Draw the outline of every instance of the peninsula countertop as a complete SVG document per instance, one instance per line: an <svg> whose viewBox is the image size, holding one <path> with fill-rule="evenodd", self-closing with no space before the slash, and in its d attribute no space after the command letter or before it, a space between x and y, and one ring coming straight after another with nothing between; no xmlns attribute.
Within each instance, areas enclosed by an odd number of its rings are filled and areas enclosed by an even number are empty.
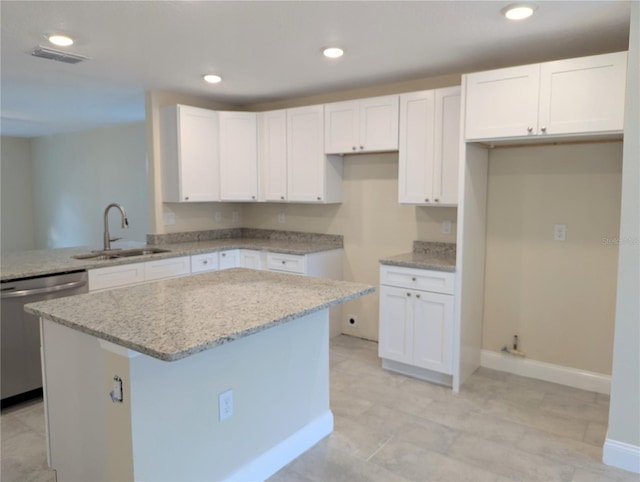
<svg viewBox="0 0 640 482"><path fill-rule="evenodd" d="M305 233L282 232L263 230L251 230L250 236L245 236L237 229L237 236L214 239L197 239L187 233L183 236L175 236L168 242L161 238L152 244L136 243L116 243L113 248L131 248L148 247L166 249L168 252L125 258L104 260L92 259L76 259L71 256L87 253L100 248L90 246L11 252L2 255L0 277L2 281L111 266L218 251L229 249L250 249L297 255L302 255L342 248L342 238L330 235L316 235Z"/></svg>
<svg viewBox="0 0 640 482"><path fill-rule="evenodd" d="M414 248L412 252L384 258L379 260L380 264L421 269L450 272L456 272L456 253L455 244L450 243L414 241Z"/></svg>
<svg viewBox="0 0 640 482"><path fill-rule="evenodd" d="M25 308L28 312L90 335L165 361L175 361L349 300L374 292L374 287L364 284L237 268L157 282L28 304Z"/></svg>

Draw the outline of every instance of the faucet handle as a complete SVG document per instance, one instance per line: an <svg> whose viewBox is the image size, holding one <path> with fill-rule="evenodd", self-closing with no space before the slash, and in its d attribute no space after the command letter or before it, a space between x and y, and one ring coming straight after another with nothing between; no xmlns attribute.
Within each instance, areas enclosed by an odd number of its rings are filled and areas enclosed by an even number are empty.
<svg viewBox="0 0 640 482"><path fill-rule="evenodd" d="M114 242L123 239L120 237L111 237L109 238L110 242Z"/></svg>

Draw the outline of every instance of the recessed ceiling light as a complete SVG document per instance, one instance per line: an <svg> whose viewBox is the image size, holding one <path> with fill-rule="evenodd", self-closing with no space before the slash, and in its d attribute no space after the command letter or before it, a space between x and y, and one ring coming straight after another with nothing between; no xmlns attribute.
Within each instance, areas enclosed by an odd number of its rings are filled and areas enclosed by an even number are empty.
<svg viewBox="0 0 640 482"><path fill-rule="evenodd" d="M48 35L48 41L53 44L59 46L64 47L72 45L75 41L70 37L65 35L59 34L51 34L53 35Z"/></svg>
<svg viewBox="0 0 640 482"><path fill-rule="evenodd" d="M536 8L526 5L511 5L502 9L501 11L508 19L515 20L519 20L527 18L531 16Z"/></svg>
<svg viewBox="0 0 640 482"><path fill-rule="evenodd" d="M334 47L328 47L330 48L325 48L323 51L324 56L328 57L329 58L338 58L344 55L344 50L340 48Z"/></svg>
<svg viewBox="0 0 640 482"><path fill-rule="evenodd" d="M221 76L214 74L205 74L204 76L203 74L203 78L206 82L214 84L221 82L222 78Z"/></svg>

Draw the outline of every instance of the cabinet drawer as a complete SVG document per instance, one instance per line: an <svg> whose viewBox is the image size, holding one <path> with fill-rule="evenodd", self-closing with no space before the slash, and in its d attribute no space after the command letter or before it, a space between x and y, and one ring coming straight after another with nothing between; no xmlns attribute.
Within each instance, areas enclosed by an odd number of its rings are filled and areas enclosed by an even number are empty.
<svg viewBox="0 0 640 482"><path fill-rule="evenodd" d="M143 282L145 279L145 267L144 263L132 263L130 264L114 266L89 270L88 274L89 280L89 287L90 291L95 291L129 285Z"/></svg>
<svg viewBox="0 0 640 482"><path fill-rule="evenodd" d="M217 251L212 253L207 253L195 255L191 255L191 273L198 273L210 271L214 271L218 269L218 255Z"/></svg>
<svg viewBox="0 0 640 482"><path fill-rule="evenodd" d="M267 269L274 271L281 271L300 274L305 274L306 270L305 256L293 255L269 252L267 255Z"/></svg>
<svg viewBox="0 0 640 482"><path fill-rule="evenodd" d="M149 261L145 263L145 281L157 280L160 279L186 275L190 274L190 256L184 256L182 257L171 258L154 261Z"/></svg>
<svg viewBox="0 0 640 482"><path fill-rule="evenodd" d="M380 270L380 283L384 285L395 286L403 288L415 289L448 294L454 294L454 289L455 273L437 271L393 266L387 265L381 265Z"/></svg>

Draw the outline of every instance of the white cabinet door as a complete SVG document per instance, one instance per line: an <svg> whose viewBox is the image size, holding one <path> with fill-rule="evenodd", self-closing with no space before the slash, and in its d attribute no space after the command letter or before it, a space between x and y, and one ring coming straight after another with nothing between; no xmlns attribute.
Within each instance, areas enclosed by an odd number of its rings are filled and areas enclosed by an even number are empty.
<svg viewBox="0 0 640 482"><path fill-rule="evenodd" d="M623 131L626 77L627 51L609 54L541 63L539 125L541 135L565 134L604 131Z"/></svg>
<svg viewBox="0 0 640 482"><path fill-rule="evenodd" d="M412 324L414 306L409 290L381 285L380 289L379 300L379 357L412 365L413 357L413 322Z"/></svg>
<svg viewBox="0 0 640 482"><path fill-rule="evenodd" d="M161 152L163 175L163 201L168 202L199 202L220 200L219 170L218 119L216 111L180 105L173 105L162 109L160 115L160 124Z"/></svg>
<svg viewBox="0 0 640 482"><path fill-rule="evenodd" d="M257 134L257 114L249 112L219 112L220 132L220 171L221 201L258 201L258 163Z"/></svg>
<svg viewBox="0 0 640 482"><path fill-rule="evenodd" d="M538 101L540 70L539 64L535 64L470 74L466 76L466 101L465 138L469 140L532 136L538 132Z"/></svg>
<svg viewBox="0 0 640 482"><path fill-rule="evenodd" d="M253 250L241 249L239 255L240 259L239 264L240 267L259 270L263 269L263 259L264 255L262 251L257 250Z"/></svg>
<svg viewBox="0 0 640 482"><path fill-rule="evenodd" d="M398 202L402 204L437 205L457 205L458 163L461 139L459 134L460 114L460 87L447 88L404 94L400 96L399 171Z"/></svg>
<svg viewBox="0 0 640 482"><path fill-rule="evenodd" d="M145 262L145 281L150 281L174 277L189 275L191 268L190 256L183 256L181 257L177 257Z"/></svg>
<svg viewBox="0 0 640 482"><path fill-rule="evenodd" d="M222 270L232 268L239 267L239 249L233 249L229 250L219 251L219 269Z"/></svg>
<svg viewBox="0 0 640 482"><path fill-rule="evenodd" d="M258 118L259 124L260 141L259 150L259 161L261 176L260 201L281 202L288 200L287 187L287 116L286 109L261 113Z"/></svg>
<svg viewBox="0 0 640 482"><path fill-rule="evenodd" d="M386 96L364 99L360 100L360 144L357 146L359 151L363 152L392 151L398 150L399 116L399 95Z"/></svg>
<svg viewBox="0 0 640 482"><path fill-rule="evenodd" d="M436 89L435 94L435 150L433 166L433 196L434 202L446 205L458 205L458 177L460 152L462 140L460 136L460 118L461 112L460 99L461 87L450 87L452 88Z"/></svg>
<svg viewBox="0 0 640 482"><path fill-rule="evenodd" d="M446 374L452 374L452 351L453 311L453 296L419 291L415 291L410 294L414 302L413 325L413 364L420 367Z"/></svg>
<svg viewBox="0 0 640 482"><path fill-rule="evenodd" d="M340 156L325 156L324 151L324 110L322 105L316 105L291 109L287 109L287 124L288 198L290 202L332 203L342 202L342 162Z"/></svg>
<svg viewBox="0 0 640 482"><path fill-rule="evenodd" d="M435 94L433 90L400 95L399 163L399 176L398 197L399 203L414 204L426 204L432 202L432 179L434 156L434 146Z"/></svg>
<svg viewBox="0 0 640 482"><path fill-rule="evenodd" d="M145 263L132 263L130 264L120 265L88 270L89 289L91 292L140 283L145 282Z"/></svg>
<svg viewBox="0 0 640 482"><path fill-rule="evenodd" d="M398 149L398 128L399 96L393 95L351 101L325 104L325 154L342 154L366 152L393 151Z"/></svg>
<svg viewBox="0 0 640 482"><path fill-rule="evenodd" d="M325 154L338 154L342 153L355 152L359 150L357 146L360 144L360 128L359 124L360 116L360 110L359 101L351 101L331 103L324 106L325 139L324 150Z"/></svg>

